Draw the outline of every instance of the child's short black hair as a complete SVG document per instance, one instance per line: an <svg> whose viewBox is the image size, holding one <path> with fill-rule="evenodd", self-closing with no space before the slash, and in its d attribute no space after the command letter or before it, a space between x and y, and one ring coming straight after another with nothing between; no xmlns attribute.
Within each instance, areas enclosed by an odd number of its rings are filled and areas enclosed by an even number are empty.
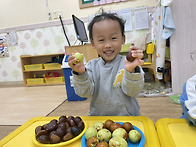
<svg viewBox="0 0 196 147"><path fill-rule="evenodd" d="M119 22L122 34L123 37L124 35L124 31L125 33L124 29L125 21L119 17L116 13L107 13L102 10L101 14L95 16L88 26L89 34L89 35L90 40L93 40L93 34L92 30L93 26L96 22L99 22L106 19L111 19Z"/></svg>

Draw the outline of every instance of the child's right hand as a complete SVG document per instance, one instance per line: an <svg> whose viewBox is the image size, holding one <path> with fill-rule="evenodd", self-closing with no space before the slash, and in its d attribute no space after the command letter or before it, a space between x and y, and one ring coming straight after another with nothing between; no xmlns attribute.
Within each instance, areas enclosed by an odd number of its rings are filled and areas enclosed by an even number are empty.
<svg viewBox="0 0 196 147"><path fill-rule="evenodd" d="M83 62L82 63L78 63L76 57L75 59L74 53L71 53L69 56L68 60L68 64L72 70L73 70L79 74L83 74L85 71L85 66Z"/></svg>

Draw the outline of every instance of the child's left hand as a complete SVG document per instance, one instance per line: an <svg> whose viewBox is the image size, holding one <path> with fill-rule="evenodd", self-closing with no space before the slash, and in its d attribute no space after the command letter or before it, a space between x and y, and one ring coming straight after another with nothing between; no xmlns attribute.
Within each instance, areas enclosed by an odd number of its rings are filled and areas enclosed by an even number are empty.
<svg viewBox="0 0 196 147"><path fill-rule="evenodd" d="M135 72L135 68L139 65L143 65L144 61L142 59L144 55L143 54L143 50L139 49L135 46L131 46L129 51L131 52L133 57L135 58L134 61L131 62L126 59L125 60L125 67L127 71L131 72Z"/></svg>

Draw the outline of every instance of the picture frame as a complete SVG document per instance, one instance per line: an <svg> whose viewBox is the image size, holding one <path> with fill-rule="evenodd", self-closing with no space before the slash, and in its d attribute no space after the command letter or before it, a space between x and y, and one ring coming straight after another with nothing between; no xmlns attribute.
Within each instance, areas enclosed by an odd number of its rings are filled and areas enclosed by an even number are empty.
<svg viewBox="0 0 196 147"><path fill-rule="evenodd" d="M115 3L129 1L127 0L79 0L79 3L80 9L89 7L98 6L102 5Z"/></svg>

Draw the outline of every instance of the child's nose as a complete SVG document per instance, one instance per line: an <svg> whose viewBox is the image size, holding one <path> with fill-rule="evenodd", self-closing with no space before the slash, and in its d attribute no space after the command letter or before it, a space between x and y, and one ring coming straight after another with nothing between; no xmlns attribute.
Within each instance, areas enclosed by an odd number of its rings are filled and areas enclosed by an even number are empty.
<svg viewBox="0 0 196 147"><path fill-rule="evenodd" d="M111 42L108 41L107 43L106 41L105 48L111 48Z"/></svg>

